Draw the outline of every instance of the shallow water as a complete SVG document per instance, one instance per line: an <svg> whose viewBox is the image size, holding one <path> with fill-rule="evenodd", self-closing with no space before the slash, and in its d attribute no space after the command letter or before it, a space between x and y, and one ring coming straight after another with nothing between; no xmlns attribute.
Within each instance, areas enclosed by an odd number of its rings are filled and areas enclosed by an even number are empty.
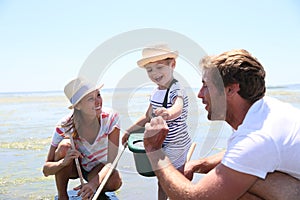
<svg viewBox="0 0 300 200"><path fill-rule="evenodd" d="M53 199L56 192L53 176L48 177L44 177L41 171L50 144L53 128L59 119L70 112L67 108L68 103L62 92L42 92L38 93L5 93L0 94L0 173L0 199ZM206 120L206 112L201 104L200 100L192 107L199 107L199 109L191 109L189 113L189 123L193 140L197 142L197 146L192 159L217 152L225 147L226 143L226 139L230 134L230 129L225 123L213 123ZM154 177L150 178L141 176L136 172L132 153L127 149L119 162L118 167L122 174L123 178L123 185L117 193L118 199L156 199L157 181ZM112 90L103 90L102 94L104 101L104 106L113 107L124 106L128 108L128 113L124 113L120 112L121 116L125 116L131 119L122 120L122 128L125 128L138 118L145 111L148 104L149 90L145 90L139 91L128 99L126 95L126 90L122 93L118 93L118 97L112 104ZM299 88L273 88L268 90L268 94L287 102L291 103L300 109L300 92ZM69 189L79 184L79 180L72 180L69 186ZM194 91L195 96L198 91Z"/></svg>

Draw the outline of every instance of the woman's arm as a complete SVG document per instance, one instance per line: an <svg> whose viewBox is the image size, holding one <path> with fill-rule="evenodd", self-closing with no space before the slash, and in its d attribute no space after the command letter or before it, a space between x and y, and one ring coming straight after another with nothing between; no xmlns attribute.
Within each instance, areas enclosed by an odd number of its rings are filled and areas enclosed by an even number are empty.
<svg viewBox="0 0 300 200"><path fill-rule="evenodd" d="M120 130L119 128L114 128L112 132L108 135L108 162L111 163L113 162L118 153L119 146L119 142Z"/></svg>
<svg viewBox="0 0 300 200"><path fill-rule="evenodd" d="M63 164L63 159L62 159L58 161L54 161L55 152L57 148L51 145L50 147L46 161L43 167L43 172L44 176L54 175L56 173L61 169L64 167Z"/></svg>
<svg viewBox="0 0 300 200"><path fill-rule="evenodd" d="M72 150L69 143L65 141L66 142L61 142L64 144L60 144L58 148L51 145L49 150L47 158L43 167L43 172L44 176L54 175L59 171L65 167L71 165L74 159L79 157L81 156L80 152L76 150Z"/></svg>

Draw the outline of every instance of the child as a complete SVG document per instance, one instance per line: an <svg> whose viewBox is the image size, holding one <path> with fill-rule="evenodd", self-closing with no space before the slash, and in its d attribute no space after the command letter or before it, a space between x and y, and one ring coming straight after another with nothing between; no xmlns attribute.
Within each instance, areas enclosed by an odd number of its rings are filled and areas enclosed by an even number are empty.
<svg viewBox="0 0 300 200"><path fill-rule="evenodd" d="M185 92L177 80L173 76L173 72L176 65L176 59L178 55L178 51L171 51L167 45L159 45L146 48L142 51L143 58L137 62L139 67L145 68L151 81L157 84L157 88L155 88L151 96L149 106L145 114L138 119L131 127L126 130L122 139L123 144L127 141L131 132L135 132L149 122L153 116L162 116L167 123L169 128L169 132L163 144L162 148L173 164L180 172L183 172L187 154L191 144L191 140L187 130L187 126L188 98L185 93ZM166 193L162 189L159 184L158 195L159 200L167 199Z"/></svg>

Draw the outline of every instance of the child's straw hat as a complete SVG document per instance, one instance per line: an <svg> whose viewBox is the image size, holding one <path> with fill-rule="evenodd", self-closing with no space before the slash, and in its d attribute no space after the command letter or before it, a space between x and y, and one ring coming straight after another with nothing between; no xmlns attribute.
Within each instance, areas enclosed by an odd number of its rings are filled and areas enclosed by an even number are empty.
<svg viewBox="0 0 300 200"><path fill-rule="evenodd" d="M142 52L142 57L144 57L137 62L137 63L139 67L143 67L147 64L153 62L160 61L158 60L163 60L169 58L175 58L175 60L178 56L178 53L179 52L170 50L170 48L165 44L159 44L161 45L157 45L145 48Z"/></svg>

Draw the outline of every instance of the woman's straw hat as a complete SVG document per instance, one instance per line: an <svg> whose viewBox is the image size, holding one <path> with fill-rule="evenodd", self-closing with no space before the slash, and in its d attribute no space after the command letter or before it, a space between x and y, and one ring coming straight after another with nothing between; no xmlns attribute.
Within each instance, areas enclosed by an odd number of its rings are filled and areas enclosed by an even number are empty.
<svg viewBox="0 0 300 200"><path fill-rule="evenodd" d="M82 77L79 77L72 80L65 86L64 91L65 94L69 100L72 105L67 108L71 109L74 108L75 105L85 96L89 93L95 90L100 89L104 86L103 85L102 83L101 85L96 87L95 84L93 84Z"/></svg>
<svg viewBox="0 0 300 200"><path fill-rule="evenodd" d="M142 52L142 57L144 57L137 62L137 63L139 67L143 67L147 64L153 62L160 61L158 60L163 60L169 58L176 58L178 57L178 53L179 52L170 50L170 48L165 44L161 44L157 45L145 48Z"/></svg>

